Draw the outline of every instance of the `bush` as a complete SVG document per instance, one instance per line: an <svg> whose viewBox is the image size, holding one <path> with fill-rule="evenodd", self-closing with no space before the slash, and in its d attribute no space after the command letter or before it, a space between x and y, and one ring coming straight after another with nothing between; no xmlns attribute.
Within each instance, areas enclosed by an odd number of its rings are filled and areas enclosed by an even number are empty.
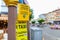
<svg viewBox="0 0 60 40"><path fill-rule="evenodd" d="M32 21L32 24L35 24L35 21Z"/></svg>
<svg viewBox="0 0 60 40"><path fill-rule="evenodd" d="M39 19L38 22L39 24L43 24L41 23L45 21L44 19Z"/></svg>

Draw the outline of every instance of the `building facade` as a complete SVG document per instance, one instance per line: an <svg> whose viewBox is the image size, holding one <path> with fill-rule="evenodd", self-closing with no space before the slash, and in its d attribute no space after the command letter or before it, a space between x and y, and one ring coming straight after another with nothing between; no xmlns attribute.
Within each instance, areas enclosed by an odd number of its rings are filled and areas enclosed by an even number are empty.
<svg viewBox="0 0 60 40"><path fill-rule="evenodd" d="M60 9L57 9L57 10L50 12L46 14L46 21L48 22L52 22L57 24L58 21L60 24Z"/></svg>
<svg viewBox="0 0 60 40"><path fill-rule="evenodd" d="M55 12L51 13L53 12L49 13L47 13L46 16L46 21L49 22L53 22L54 21L56 17L55 18L56 13Z"/></svg>
<svg viewBox="0 0 60 40"><path fill-rule="evenodd" d="M43 19L46 20L46 14L41 14L40 16L39 14L39 19Z"/></svg>

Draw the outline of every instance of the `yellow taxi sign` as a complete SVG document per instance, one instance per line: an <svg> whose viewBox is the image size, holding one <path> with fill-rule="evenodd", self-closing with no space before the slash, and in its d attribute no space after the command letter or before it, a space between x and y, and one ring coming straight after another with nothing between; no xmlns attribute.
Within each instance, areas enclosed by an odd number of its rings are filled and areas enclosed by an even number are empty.
<svg viewBox="0 0 60 40"><path fill-rule="evenodd" d="M22 23L18 22L16 24L16 40L28 40L28 35L27 24L26 22Z"/></svg>

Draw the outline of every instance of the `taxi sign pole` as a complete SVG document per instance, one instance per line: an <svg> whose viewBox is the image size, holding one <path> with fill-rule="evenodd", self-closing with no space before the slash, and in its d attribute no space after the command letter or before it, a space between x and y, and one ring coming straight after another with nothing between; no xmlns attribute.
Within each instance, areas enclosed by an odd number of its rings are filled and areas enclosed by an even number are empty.
<svg viewBox="0 0 60 40"><path fill-rule="evenodd" d="M15 32L16 26L16 16L17 12L16 9L18 9L14 6L8 6L8 40L16 40L16 30Z"/></svg>
<svg viewBox="0 0 60 40"><path fill-rule="evenodd" d="M16 6L18 2L18 0L4 0L5 3L8 8L8 40L16 40L16 30L15 32L16 26L16 20L17 8Z"/></svg>
<svg viewBox="0 0 60 40"><path fill-rule="evenodd" d="M29 28L30 24L29 26L29 21L27 21L27 25L28 35L28 40L30 40L30 28L29 30L30 26Z"/></svg>

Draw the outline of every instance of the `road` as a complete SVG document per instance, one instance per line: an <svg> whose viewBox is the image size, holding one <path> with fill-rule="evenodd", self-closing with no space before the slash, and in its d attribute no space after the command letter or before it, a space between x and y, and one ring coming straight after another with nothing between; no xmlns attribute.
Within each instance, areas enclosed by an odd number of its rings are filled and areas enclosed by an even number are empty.
<svg viewBox="0 0 60 40"><path fill-rule="evenodd" d="M60 40L60 30L56 30L52 29L49 28L49 25L46 25L48 26L43 28L43 32L44 40Z"/></svg>
<svg viewBox="0 0 60 40"><path fill-rule="evenodd" d="M44 39L45 40L60 40L60 30L56 30L48 28L51 26L49 25L44 25L43 29L41 26L40 29L42 29L43 33L43 35L42 35ZM34 29L34 28L33 27L33 29Z"/></svg>

